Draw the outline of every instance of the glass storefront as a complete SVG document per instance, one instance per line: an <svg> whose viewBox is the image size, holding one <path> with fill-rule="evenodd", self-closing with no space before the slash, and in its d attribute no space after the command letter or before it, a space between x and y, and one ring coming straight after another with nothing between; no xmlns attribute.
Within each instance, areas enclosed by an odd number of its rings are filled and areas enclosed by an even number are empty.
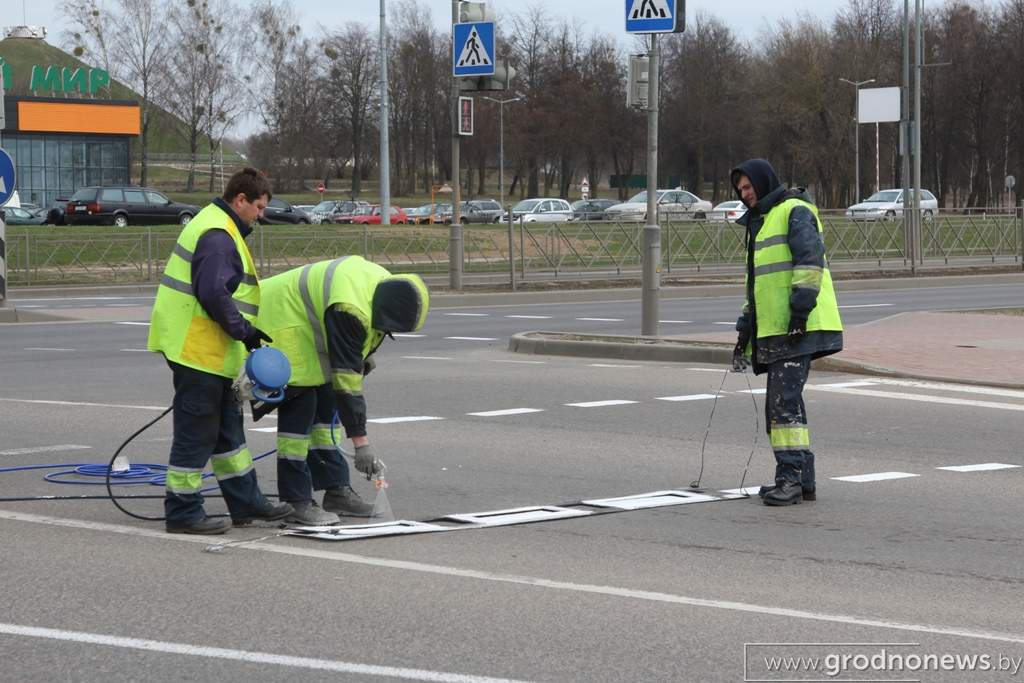
<svg viewBox="0 0 1024 683"><path fill-rule="evenodd" d="M67 200L79 187L97 185L129 185L129 142L126 138L114 139L109 137L93 136L31 134L5 133L3 139L4 148L13 158L16 170L18 190L21 201L35 203L41 206L49 206L57 199Z"/></svg>

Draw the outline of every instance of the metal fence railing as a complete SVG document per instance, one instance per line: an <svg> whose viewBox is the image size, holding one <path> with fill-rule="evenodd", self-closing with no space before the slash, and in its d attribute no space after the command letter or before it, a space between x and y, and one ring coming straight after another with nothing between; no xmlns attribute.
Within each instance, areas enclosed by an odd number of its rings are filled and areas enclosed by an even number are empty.
<svg viewBox="0 0 1024 683"><path fill-rule="evenodd" d="M468 283L508 281L513 271L519 280L634 277L641 273L642 223L593 222L466 225L463 233L464 271ZM921 222L920 253L912 260L908 255L903 218L874 221L852 220L839 213L822 212L826 245L832 268L876 265L890 269L909 269L914 265L1024 264L1024 206L1016 210L996 209L945 212ZM52 228L42 226L7 230L7 281L13 286L60 284L157 282L177 237L178 227L128 228ZM258 228L248 241L261 276L268 276L309 262L349 254L360 254L394 271L412 271L437 277L449 273L449 228L445 226L267 226ZM740 269L744 261L744 229L736 224L702 220L680 220L662 224L662 272L671 274Z"/></svg>

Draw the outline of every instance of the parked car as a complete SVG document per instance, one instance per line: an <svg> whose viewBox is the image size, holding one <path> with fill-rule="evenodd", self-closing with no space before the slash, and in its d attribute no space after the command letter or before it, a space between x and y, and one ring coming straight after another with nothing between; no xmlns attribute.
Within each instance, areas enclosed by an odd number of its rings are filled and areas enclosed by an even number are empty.
<svg viewBox="0 0 1024 683"><path fill-rule="evenodd" d="M259 223L264 225L273 224L311 224L310 216L300 209L281 199L277 198L272 198L263 213L263 217L259 219Z"/></svg>
<svg viewBox="0 0 1024 683"><path fill-rule="evenodd" d="M345 207L345 210L332 214L330 223L350 224L354 222L356 218L368 215L372 212L372 206L363 202L353 202Z"/></svg>
<svg viewBox="0 0 1024 683"><path fill-rule="evenodd" d="M464 224L479 223L491 223L499 221L503 212L501 205L496 201L492 199L483 199L481 200L472 200L463 202L461 206L461 219Z"/></svg>
<svg viewBox="0 0 1024 683"><path fill-rule="evenodd" d="M65 216L65 211L69 198L66 197L53 200L48 208L40 210L45 214L45 224L59 225L66 225Z"/></svg>
<svg viewBox="0 0 1024 683"><path fill-rule="evenodd" d="M714 207L708 215L709 221L722 222L734 222L745 214L747 210L746 206L740 200L731 200L720 203Z"/></svg>
<svg viewBox="0 0 1024 683"><path fill-rule="evenodd" d="M523 200L512 207L512 216L514 221L533 222L568 222L572 216L572 208L568 202L562 199L552 198L532 198ZM506 212L502 217L503 222L509 220Z"/></svg>
<svg viewBox="0 0 1024 683"><path fill-rule="evenodd" d="M24 204L20 207L16 207L6 206L0 209L0 214L7 225L41 225L45 223L46 217L45 213L41 214L24 208Z"/></svg>
<svg viewBox="0 0 1024 683"><path fill-rule="evenodd" d="M451 204L428 204L405 210L409 224L444 223L446 218L450 221L451 217Z"/></svg>
<svg viewBox="0 0 1024 683"><path fill-rule="evenodd" d="M660 220L677 220L683 218L704 219L712 209L711 203L696 196L688 191L678 188L674 190L658 190L658 211ZM635 195L626 202L609 207L606 211L608 220L625 221L647 221L647 194L645 190Z"/></svg>
<svg viewBox="0 0 1024 683"><path fill-rule="evenodd" d="M134 186L114 186L96 187L82 187L74 193L66 205L65 220L70 225L91 224L108 224L120 227L131 225L178 223L185 226L200 210L197 206L172 201L156 189Z"/></svg>
<svg viewBox="0 0 1024 683"><path fill-rule="evenodd" d="M862 202L850 206L846 211L846 216L854 220L871 221L888 219L893 220L903 215L903 189L887 189L875 193ZM930 191L921 189L921 204L922 214L925 219L930 219L938 214L938 202L936 198Z"/></svg>
<svg viewBox="0 0 1024 683"><path fill-rule="evenodd" d="M573 217L569 220L578 221L600 221L607 219L606 210L619 202L606 199L588 199L574 202L572 205Z"/></svg>
<svg viewBox="0 0 1024 683"><path fill-rule="evenodd" d="M372 224L377 225L381 224L381 207L378 205L372 205L368 213L356 216L352 220L352 224ZM408 218L405 212L402 208L393 205L390 210L390 224L408 224Z"/></svg>

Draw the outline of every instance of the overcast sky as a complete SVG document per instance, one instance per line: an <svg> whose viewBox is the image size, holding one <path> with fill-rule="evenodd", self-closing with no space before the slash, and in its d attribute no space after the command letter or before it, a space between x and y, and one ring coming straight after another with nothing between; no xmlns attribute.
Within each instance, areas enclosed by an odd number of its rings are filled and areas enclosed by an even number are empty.
<svg viewBox="0 0 1024 683"><path fill-rule="evenodd" d="M706 11L726 21L744 38L754 39L763 28L774 26L780 17L802 14L817 16L829 22L838 8L847 4L847 0L774 0L768 3L761 0L732 0L726 4L691 0L687 5L687 15L690 22L697 11ZM607 34L624 35L625 0L495 0L490 3L498 13L517 11L524 6L541 5L553 19L573 18L592 30ZM291 0L305 31L316 34L318 25L330 28L351 21L359 21L375 28L379 23L379 0ZM51 42L58 43L61 31L66 28L57 7L60 3L55 0L0 0L0 19L4 26L22 23L23 15L29 25L43 25L48 29ZM428 6L438 26L450 23L451 0L419 0L420 4ZM397 3L388 0L388 7Z"/></svg>

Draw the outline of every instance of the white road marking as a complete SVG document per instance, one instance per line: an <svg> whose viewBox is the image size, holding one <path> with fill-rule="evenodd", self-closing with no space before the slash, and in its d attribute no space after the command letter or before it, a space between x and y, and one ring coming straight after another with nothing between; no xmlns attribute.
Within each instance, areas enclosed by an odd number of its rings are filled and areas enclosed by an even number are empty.
<svg viewBox="0 0 1024 683"><path fill-rule="evenodd" d="M506 315L505 318L520 319L552 319L554 316L540 315Z"/></svg>
<svg viewBox="0 0 1024 683"><path fill-rule="evenodd" d="M676 396L656 397L655 400L661 401L678 402L713 399L715 398L715 394L696 394L692 395L684 395Z"/></svg>
<svg viewBox="0 0 1024 683"><path fill-rule="evenodd" d="M588 364L588 367L603 368L620 368L633 369L643 367L638 365L607 364L597 363L592 364Z"/></svg>
<svg viewBox="0 0 1024 683"><path fill-rule="evenodd" d="M921 475L902 472L881 472L861 475L855 475L839 477L830 478L837 481L843 481L859 483L917 477Z"/></svg>
<svg viewBox="0 0 1024 683"><path fill-rule="evenodd" d="M140 305L141 304L131 304L119 303L117 304L106 304L105 307L136 307Z"/></svg>
<svg viewBox="0 0 1024 683"><path fill-rule="evenodd" d="M839 383L809 385L807 386L838 388L852 388L868 386L877 386L878 382L870 380L863 380L861 381L855 381Z"/></svg>
<svg viewBox="0 0 1024 683"><path fill-rule="evenodd" d="M416 669L392 667L325 659L301 657L243 650L239 650L82 632L0 623L0 632L8 635L80 643L118 648L261 664L294 668L397 678L421 681L461 683L513 683L511 679L505 679Z"/></svg>
<svg viewBox="0 0 1024 683"><path fill-rule="evenodd" d="M151 324L147 322L138 322L122 321L113 323L119 325L142 326L147 326L147 327Z"/></svg>
<svg viewBox="0 0 1024 683"><path fill-rule="evenodd" d="M12 398L0 398L0 402L6 402L49 405L74 406L127 409L134 409L154 411L161 411L166 410L168 406L155 406L99 403L50 400L16 399Z"/></svg>
<svg viewBox="0 0 1024 683"><path fill-rule="evenodd" d="M924 381L883 378L878 378L871 381L877 384L944 391L995 396L1024 399L1024 391L1018 390L972 385Z"/></svg>
<svg viewBox="0 0 1024 683"><path fill-rule="evenodd" d="M613 586L557 581L535 576L500 573L338 552L317 547L301 547L260 542L237 546L238 550L270 553L442 576L483 581L574 593L753 614L873 628L879 628L1024 645L1024 633L993 632L960 627L892 621L832 613L816 612L733 601L717 600ZM147 538L165 542L210 545L210 538L167 533L161 529L150 527L136 527L46 516L0 509L0 519Z"/></svg>
<svg viewBox="0 0 1024 683"><path fill-rule="evenodd" d="M259 428L250 428L246 430L250 432L269 433L277 433L277 427L261 427Z"/></svg>
<svg viewBox="0 0 1024 683"><path fill-rule="evenodd" d="M687 324L692 323L692 321L686 320L659 320L658 322L662 324Z"/></svg>
<svg viewBox="0 0 1024 683"><path fill-rule="evenodd" d="M52 452L56 452L91 449L92 446L72 444L60 444L62 445L31 447L4 450L0 451L0 456L16 456L30 454Z"/></svg>
<svg viewBox="0 0 1024 683"><path fill-rule="evenodd" d="M758 495L760 490L760 485L726 490L721 490L720 493L731 495L737 495L741 496L748 495Z"/></svg>
<svg viewBox="0 0 1024 683"><path fill-rule="evenodd" d="M422 338L426 337L426 334L398 333L394 333L392 336L396 338Z"/></svg>
<svg viewBox="0 0 1024 683"><path fill-rule="evenodd" d="M40 298L20 299L16 302L25 301L45 302L60 301L109 301L128 300L132 297L92 296L94 297L70 297L48 298ZM141 297L150 300L154 300L156 297Z"/></svg>
<svg viewBox="0 0 1024 683"><path fill-rule="evenodd" d="M485 417L491 417L511 415L527 414L530 413L543 412L543 409L521 408L511 409L490 411L467 413L467 415Z"/></svg>
<svg viewBox="0 0 1024 683"><path fill-rule="evenodd" d="M971 400L929 395L924 395L861 389L847 389L830 387L823 385L807 385L807 388L820 391L840 393L857 396L903 400L972 407L1020 411L1024 411L1024 404L1016 404Z"/></svg>
<svg viewBox="0 0 1024 683"><path fill-rule="evenodd" d="M450 357L443 357L421 356L402 356L401 358L405 359L416 360L428 360L449 361L454 359Z"/></svg>
<svg viewBox="0 0 1024 683"><path fill-rule="evenodd" d="M367 419L367 422L378 424L393 424L410 422L429 421L443 420L446 418L433 416L409 416L405 417L375 418Z"/></svg>
<svg viewBox="0 0 1024 683"><path fill-rule="evenodd" d="M519 364L546 364L545 361L519 360L491 360L490 362L500 363Z"/></svg>
<svg viewBox="0 0 1024 683"><path fill-rule="evenodd" d="M139 349L123 348L125 349L120 349L121 352L138 352L147 353L150 351L147 349Z"/></svg>
<svg viewBox="0 0 1024 683"><path fill-rule="evenodd" d="M613 318L608 318L586 317L575 318L578 321L584 321L607 322L623 322L625 319Z"/></svg>
<svg viewBox="0 0 1024 683"><path fill-rule="evenodd" d="M842 309L875 308L876 307L890 307L895 304L889 303L878 303L876 304L871 304L849 305L840 305L839 308Z"/></svg>
<svg viewBox="0 0 1024 683"><path fill-rule="evenodd" d="M1020 468L1020 465L997 463L985 463L981 464L958 466L950 466L938 467L935 469L948 471L961 472L991 471Z"/></svg>
<svg viewBox="0 0 1024 683"><path fill-rule="evenodd" d="M698 372L703 372L721 374L728 371L727 369L701 368L686 368L687 371Z"/></svg>
<svg viewBox="0 0 1024 683"><path fill-rule="evenodd" d="M40 347L25 347L24 350L31 351L39 351L62 352L72 352L76 349L66 348Z"/></svg>
<svg viewBox="0 0 1024 683"><path fill-rule="evenodd" d="M735 326L735 321L731 322L713 322L712 324L716 325L727 326Z"/></svg>
<svg viewBox="0 0 1024 683"><path fill-rule="evenodd" d="M497 338L487 337L478 337L456 336L452 336L448 337L444 337L444 339L449 340L472 341L497 341Z"/></svg>
<svg viewBox="0 0 1024 683"><path fill-rule="evenodd" d="M489 317L490 314L484 313L444 313L443 315L447 316L460 317Z"/></svg>
<svg viewBox="0 0 1024 683"><path fill-rule="evenodd" d="M46 308L44 306L40 305L18 305L17 308L27 309L44 308Z"/></svg>
<svg viewBox="0 0 1024 683"><path fill-rule="evenodd" d="M757 395L766 395L766 388L757 388L759 389L742 390L735 392L737 393Z"/></svg>
<svg viewBox="0 0 1024 683"><path fill-rule="evenodd" d="M571 407L591 408L596 407L602 407L622 405L635 404L639 401L629 400L604 400L602 401L598 401L574 403L568 403L563 405Z"/></svg>

